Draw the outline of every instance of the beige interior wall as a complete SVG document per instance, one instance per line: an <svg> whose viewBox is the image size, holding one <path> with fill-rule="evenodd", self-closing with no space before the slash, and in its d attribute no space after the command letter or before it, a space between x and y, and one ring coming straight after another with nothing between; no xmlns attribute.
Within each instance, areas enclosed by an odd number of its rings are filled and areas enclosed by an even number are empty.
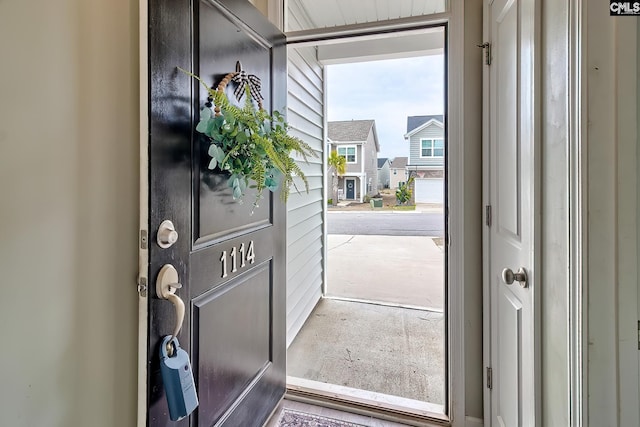
<svg viewBox="0 0 640 427"><path fill-rule="evenodd" d="M250 0L250 1L263 15L268 16L268 14L269 0Z"/></svg>
<svg viewBox="0 0 640 427"><path fill-rule="evenodd" d="M2 333L0 424L13 427L134 426L136 410L137 240L138 194L138 71L137 0L33 0L0 0L0 50L2 57L0 89L0 265L2 272L0 306Z"/></svg>

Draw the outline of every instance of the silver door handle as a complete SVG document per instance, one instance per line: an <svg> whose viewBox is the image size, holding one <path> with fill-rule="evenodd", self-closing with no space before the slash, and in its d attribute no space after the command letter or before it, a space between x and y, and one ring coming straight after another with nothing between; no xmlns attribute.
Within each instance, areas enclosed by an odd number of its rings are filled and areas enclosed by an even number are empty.
<svg viewBox="0 0 640 427"><path fill-rule="evenodd" d="M165 264L161 269L158 275L156 283L156 293L159 298L168 300L174 305L176 313L176 321L172 336L168 343L178 334L184 321L185 307L184 303L180 297L175 293L177 289L181 288L182 284L179 283L178 272L171 264ZM171 346L170 356L173 351Z"/></svg>
<svg viewBox="0 0 640 427"><path fill-rule="evenodd" d="M520 286L524 288L528 286L528 277L526 271L523 267L520 267L518 271L515 273L509 268L503 269L502 274L502 279L506 285L511 285L515 281L519 282Z"/></svg>

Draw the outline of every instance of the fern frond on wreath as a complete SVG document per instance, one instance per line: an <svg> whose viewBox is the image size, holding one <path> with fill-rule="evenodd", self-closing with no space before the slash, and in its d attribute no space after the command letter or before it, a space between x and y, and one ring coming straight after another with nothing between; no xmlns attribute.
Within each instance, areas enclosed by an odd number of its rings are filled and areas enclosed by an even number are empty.
<svg viewBox="0 0 640 427"><path fill-rule="evenodd" d="M206 85L202 79L192 73L180 68L184 72L199 81L208 92L208 102L201 112L201 119L195 130L207 136L210 144L208 152L211 157L209 169L229 174L228 183L235 199L241 199L247 187L255 188L257 196L253 207L257 207L264 189L275 191L280 187L282 201L286 203L292 187L299 192L294 180L294 175L300 177L308 193L308 181L301 168L291 156L293 152L307 162L309 157L318 157L310 145L298 138L288 134L288 126L283 115L277 111L273 111L272 115L262 108L261 99L254 99L249 83L244 88L245 101L242 108L230 102L225 92L226 86L237 78L239 72L227 74L215 89ZM241 98L237 87L236 94L237 99ZM248 76L256 81L260 83L255 76ZM258 90L257 97L262 98ZM257 101L258 109L254 106Z"/></svg>

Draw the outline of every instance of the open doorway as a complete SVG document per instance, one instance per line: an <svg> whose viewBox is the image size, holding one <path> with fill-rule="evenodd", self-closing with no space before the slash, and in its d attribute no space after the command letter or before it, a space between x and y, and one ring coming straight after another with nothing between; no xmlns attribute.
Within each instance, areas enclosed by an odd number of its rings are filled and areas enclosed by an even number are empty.
<svg viewBox="0 0 640 427"><path fill-rule="evenodd" d="M345 55L348 43L342 41L337 51L324 46L315 53L324 61L323 88L326 92L325 154L327 158L326 279L322 296L290 342L287 367L290 386L340 395L361 403L385 406L422 415L446 413L446 264L445 225L446 129L444 113L445 62L444 55L445 27L436 27L403 36L395 33L390 43L405 49L391 48L391 52L363 57ZM337 170L330 159L331 153L343 159L344 170ZM386 45L385 39L376 39L376 46ZM419 47L412 51L411 43Z"/></svg>

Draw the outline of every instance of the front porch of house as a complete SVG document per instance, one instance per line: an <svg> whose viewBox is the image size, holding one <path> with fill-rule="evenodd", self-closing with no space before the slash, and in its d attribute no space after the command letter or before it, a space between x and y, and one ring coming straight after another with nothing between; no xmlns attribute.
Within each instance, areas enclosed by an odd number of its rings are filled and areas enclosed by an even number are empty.
<svg viewBox="0 0 640 427"><path fill-rule="evenodd" d="M362 174L349 174L338 178L338 200L355 201L362 203L366 194L365 181L361 175Z"/></svg>
<svg viewBox="0 0 640 427"><path fill-rule="evenodd" d="M340 396L364 403L421 414L444 414L446 373L445 368L444 254L440 239L427 236L382 236L329 234L328 239L328 272L326 293L315 307L288 349L287 371L289 388L293 391L313 390L317 393Z"/></svg>

